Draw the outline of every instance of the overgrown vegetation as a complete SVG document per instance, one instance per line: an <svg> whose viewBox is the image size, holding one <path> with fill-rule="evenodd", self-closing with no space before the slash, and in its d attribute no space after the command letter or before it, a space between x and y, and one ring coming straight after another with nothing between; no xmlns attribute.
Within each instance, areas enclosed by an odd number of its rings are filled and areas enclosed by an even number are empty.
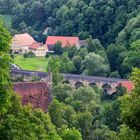
<svg viewBox="0 0 140 140"><path fill-rule="evenodd" d="M78 50L74 47L61 49L61 43L57 43L55 47L56 56L45 56L48 58L24 58L20 56L15 57L15 62L26 69L45 71L52 71L53 88L52 92L53 96L53 100L49 108L49 112L45 113L38 109L32 110L31 106L22 106L19 97L16 96L12 89L12 85L9 74L10 72L10 63L12 60L9 55L9 51L11 36L4 26L0 21L0 139L5 140L70 140L140 140L140 87L140 62L140 15L139 13L140 1L132 0L127 0L123 1L117 0L63 0L0 0L0 14L12 14L13 16L11 33L17 33L29 32L38 40L43 41L44 37L42 34L45 28L49 29L47 35L78 35L82 39L87 39L87 44ZM118 86L116 93L111 96L106 94L101 90L96 87L88 87L84 86L76 89L67 84L63 84L60 72L91 75L118 77L128 78L132 71L131 80L134 82L135 88L129 95L124 88ZM32 77L32 81L37 81L36 77ZM133 67L139 67L134 69Z"/></svg>
<svg viewBox="0 0 140 140"><path fill-rule="evenodd" d="M22 106L20 99L13 91L10 75L10 63L12 59L10 57L8 53L10 48L10 45L11 37L9 33L1 22L0 23L0 74L0 139L3 140L12 140L10 139L17 140L46 140L50 140L55 139L53 140L71 139L71 137L76 140L82 140L81 135L79 131L74 128L67 128L65 127L59 130L61 132L56 132L56 127L52 124L51 119L48 113L44 113L43 111L39 109L35 109L33 110L31 106Z"/></svg>
<svg viewBox="0 0 140 140"><path fill-rule="evenodd" d="M132 67L138 67L140 68L139 64L140 56L139 51L137 51L138 47L135 47L140 45L139 38L140 40L140 26L139 22L140 14L140 2L135 0L127 0L123 1L117 0L97 0L99 1L91 0L31 0L25 1L27 0L0 0L0 14L13 14L12 27L11 31L13 34L18 32L19 33L28 32L38 41L45 41L46 36L49 35L78 36L82 39L88 39L88 47L87 45L88 52L93 52L99 55L98 58L103 57L104 59L108 59L107 62L110 68L108 69L108 66L104 66L104 75L108 76L108 75L119 77L127 78L130 74L132 70ZM92 72L86 69L83 73L88 74L96 75L96 69ZM61 49L58 49L60 44L57 44L57 54L62 54ZM103 46L105 49L104 53L100 50L100 46ZM42 34L46 28L48 33L45 35ZM111 74L107 74L109 69L111 70ZM71 59L74 56L70 56Z"/></svg>

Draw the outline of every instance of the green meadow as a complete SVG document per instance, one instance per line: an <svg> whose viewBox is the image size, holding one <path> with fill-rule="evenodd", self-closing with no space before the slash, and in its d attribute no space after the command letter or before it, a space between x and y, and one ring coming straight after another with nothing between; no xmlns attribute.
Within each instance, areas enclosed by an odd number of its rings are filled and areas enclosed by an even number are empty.
<svg viewBox="0 0 140 140"><path fill-rule="evenodd" d="M40 71L45 72L47 68L48 63L46 58L44 57L39 57L29 58L25 58L21 55L17 55L16 57L15 55L14 62L14 63L23 69L26 70Z"/></svg>

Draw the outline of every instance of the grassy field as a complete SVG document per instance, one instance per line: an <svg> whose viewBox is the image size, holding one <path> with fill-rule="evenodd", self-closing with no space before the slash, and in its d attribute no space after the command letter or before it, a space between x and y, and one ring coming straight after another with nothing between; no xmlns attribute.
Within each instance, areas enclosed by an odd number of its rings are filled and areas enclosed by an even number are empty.
<svg viewBox="0 0 140 140"><path fill-rule="evenodd" d="M21 55L17 55L15 58L15 62L14 63L18 65L20 67L25 70L28 70L41 71L45 72L47 67L47 63L48 65L47 60L45 57L41 57L29 58L25 58Z"/></svg>
<svg viewBox="0 0 140 140"><path fill-rule="evenodd" d="M4 23L6 26L6 27L10 29L11 28L12 20L12 16L10 15L1 15L0 13L0 18Z"/></svg>

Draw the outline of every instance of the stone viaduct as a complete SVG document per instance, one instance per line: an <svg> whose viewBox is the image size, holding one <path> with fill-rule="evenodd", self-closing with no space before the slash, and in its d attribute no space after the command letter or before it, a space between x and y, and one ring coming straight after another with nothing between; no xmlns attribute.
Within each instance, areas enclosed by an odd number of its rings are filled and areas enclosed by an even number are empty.
<svg viewBox="0 0 140 140"><path fill-rule="evenodd" d="M89 86L96 86L101 89L102 88L106 93L111 94L115 92L117 87L118 87L118 86L123 84L124 86L124 83L130 83L131 85L131 82L125 79L111 78L107 77L91 76L80 75L70 74L62 74L65 80L64 79L64 83L66 83L71 84L71 85L76 87L77 89L80 86L86 85ZM127 89L127 86L126 87Z"/></svg>
<svg viewBox="0 0 140 140"><path fill-rule="evenodd" d="M120 84L127 88L127 90L131 90L133 88L133 84L129 81L125 79L111 78L106 77L90 76L81 75L69 74L62 74L62 75L64 78L64 83L70 84L75 87L77 88L84 85L95 86L99 86L97 87L101 88L109 94L111 94L115 92L116 90L116 86L117 88ZM20 80L21 79L25 82L27 81L31 81L36 79L41 82L45 82L49 83L49 84L51 88L51 74L50 74L43 72L31 71L17 70L13 69L15 70L11 70L12 79L16 81Z"/></svg>

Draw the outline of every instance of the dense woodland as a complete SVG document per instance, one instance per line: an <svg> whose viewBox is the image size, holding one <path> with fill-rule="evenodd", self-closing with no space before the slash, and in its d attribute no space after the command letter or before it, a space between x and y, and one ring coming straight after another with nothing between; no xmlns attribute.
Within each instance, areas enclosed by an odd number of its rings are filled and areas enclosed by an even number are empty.
<svg viewBox="0 0 140 140"><path fill-rule="evenodd" d="M85 59L91 59L97 57L100 59L107 59L102 61L106 61L107 65L102 67L103 71L104 71L106 76L120 77L127 78L132 70L132 67L140 67L139 60L140 62L140 54L139 50L140 38L140 0L97 0L99 1L93 0L27 0L0 0L0 14L12 14L13 16L11 33L28 32L33 35L35 39L41 41L45 41L46 36L42 34L46 28L47 30L47 35L79 36L81 40L82 39L87 39L91 41L88 44L87 49L88 53L93 53L88 55ZM92 72L86 68L77 73L82 73L90 75L101 75ZM102 45L104 52L100 50ZM92 54L92 58L88 56ZM76 59L83 59L81 58L73 58ZM93 56L97 54L100 56ZM87 65L82 67L88 67Z"/></svg>
<svg viewBox="0 0 140 140"><path fill-rule="evenodd" d="M48 35L69 35L78 36L82 39L87 39L87 45L82 47L78 51L74 46L70 48L61 49L61 44L59 41L55 46L55 51L58 57L46 55L49 61L48 64L53 76L53 88L52 90L53 100L49 108L48 114L38 109L32 110L31 106L22 106L20 100L12 90L12 82L10 82L10 64L13 60L9 55L9 51L11 36L1 21L0 24L0 139L3 140L83 140L140 140L140 86L140 62L140 5L140 0L66 0L0 0L0 14L13 14L12 27L10 30L11 34L18 33L29 32L37 40L43 41L46 36L42 34L47 27L48 29ZM63 78L59 72L92 75L128 78L131 75L130 79L134 82L135 88L129 95L124 88L120 86L112 96L107 95L104 91L95 86L91 87L81 87L77 89L73 88L69 85L61 82Z"/></svg>
<svg viewBox="0 0 140 140"><path fill-rule="evenodd" d="M135 89L130 94L126 94L125 89L119 86L115 95L115 93L111 96L104 94L101 90L96 87L81 87L77 89L72 88L70 85L66 85L60 82L62 80L56 78L60 78L59 71L58 62L51 59L50 63L52 63L51 67L55 66L52 71L55 78L53 83L54 83L52 94L53 94L53 100L49 108L48 113L44 113L41 109L36 109L32 110L31 106L21 106L21 99L13 92L12 88L12 84L10 78L10 63L12 59L9 55L9 49L11 37L9 33L1 22L0 23L0 77L0 139L3 140L52 140L100 140L140 140L140 117L139 119L140 109L139 111L140 104L139 99L140 101L140 90L139 86L140 82L140 70L136 68L133 71L131 78L135 85ZM104 102L109 102L109 97L112 102L109 106L103 106Z"/></svg>

